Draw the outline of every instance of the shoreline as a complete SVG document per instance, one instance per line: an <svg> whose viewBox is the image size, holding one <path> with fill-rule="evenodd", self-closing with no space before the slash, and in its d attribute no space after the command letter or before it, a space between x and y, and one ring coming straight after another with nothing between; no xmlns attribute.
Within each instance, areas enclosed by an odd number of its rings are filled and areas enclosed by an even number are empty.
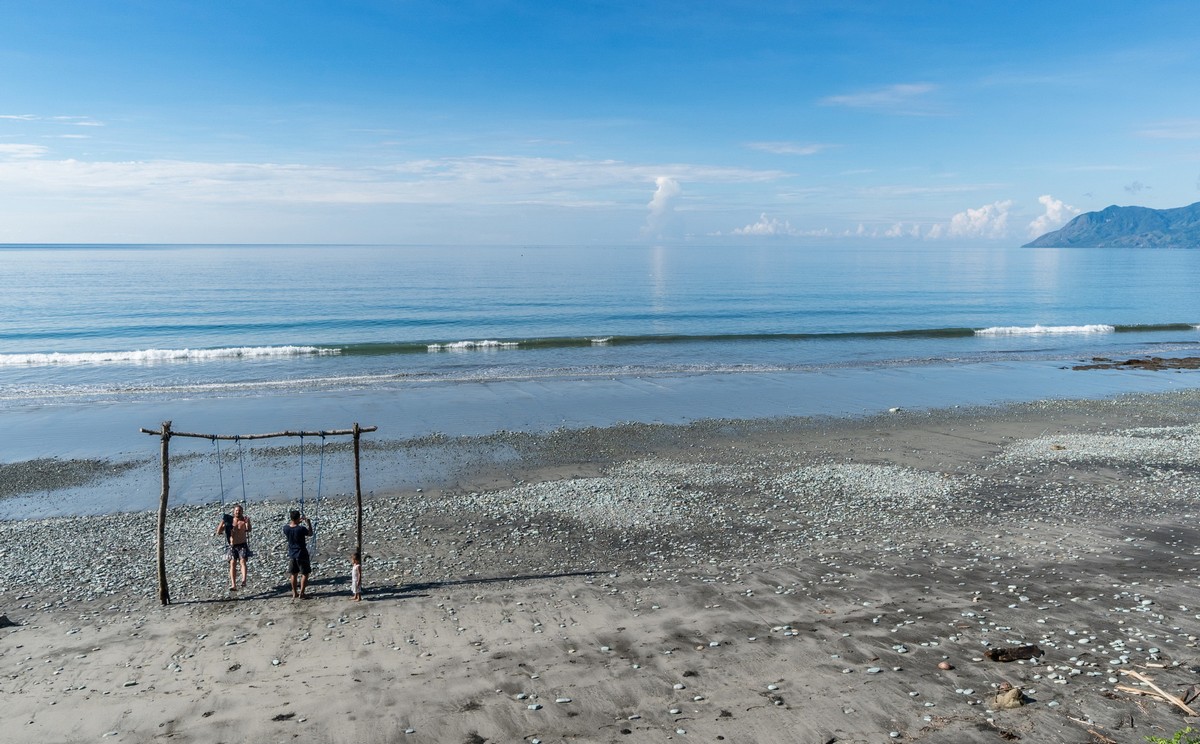
<svg viewBox="0 0 1200 744"><path fill-rule="evenodd" d="M951 421L966 418L1045 416L1083 423L1102 415L1138 415L1137 410L1147 408L1163 421L1190 421L1171 409L1200 410L1200 388L1185 387L1167 392L1121 394L1105 397L1061 398L937 408L894 408L853 415L821 415L701 419L680 423L626 421L602 426L558 427L544 431L508 430L453 436L437 432L405 439L384 439L372 434L363 438L363 496L467 488L496 488L508 483L536 478L539 471L573 467L657 451L686 451L725 435L796 440L797 446L822 450L820 439L807 433L876 426L887 428L910 420ZM151 454L133 459L44 457L0 464L0 522L24 513L35 517L131 513L158 508L161 480L156 441ZM224 487L223 501L295 501L300 489L298 444L271 445L249 449L241 462L231 447L223 450L223 477L211 450L173 448L171 506L215 504ZM315 495L317 467L325 478L324 496L344 497L354 486L350 443L331 440L324 458L313 442L305 446L309 470L308 492Z"/></svg>
<svg viewBox="0 0 1200 744"><path fill-rule="evenodd" d="M154 513L0 521L0 612L17 626L2 628L0 692L15 740L213 741L302 739L315 742L567 741L952 742L1139 742L1197 723L1166 702L1118 690L1140 684L1120 671L1147 673L1173 695L1200 681L1200 584L1194 578L1200 506L1200 393L1192 392L835 419L722 420L682 426L638 425L413 443L423 454L458 444L464 475L440 487L373 496L364 504L364 602L347 602L353 516L348 500L321 503L312 602L289 601L281 549L283 502L251 503L253 560L249 590L228 596L213 505L172 506L168 521L168 568L174 605L160 607L153 575ZM1042 658L1007 663L988 661L986 651L1036 643ZM1002 682L1021 688L1027 704L1007 711L995 699Z"/></svg>
<svg viewBox="0 0 1200 744"><path fill-rule="evenodd" d="M1072 357L1055 362L1034 359L1023 361L880 365L863 367L642 376L635 371L587 378L502 379L473 384L409 384L399 381L358 389L314 391L274 390L261 395L218 397L116 397L93 401L0 401L0 427L22 434L6 445L3 456L9 464L35 461L53 455L64 461L111 460L120 463L146 464L158 457L158 441L140 432L171 419L178 430L231 434L349 427L353 422L382 427L364 442L382 439L400 443L428 438L486 437L497 432L543 433L620 426L630 422L676 426L711 420L866 418L898 407L909 411L1002 406L1034 401L1073 398L1100 400L1127 394L1159 394L1200 389L1195 371L1118 369L1081 372L1069 368L1084 359ZM89 503L81 514L152 507L140 494L158 495L157 468L135 468L101 488L77 489L68 496ZM390 458L379 462L373 484L380 493L427 486L443 475L423 459ZM200 439L185 446L177 439L171 453L209 462L179 484L196 489L186 499L193 504L208 501L219 491L211 446ZM254 479L252 497L283 496L297 488L296 462L279 462L268 470L246 473ZM37 502L26 501L22 508L37 511ZM57 513L71 513L66 498ZM10 514L0 499L0 519Z"/></svg>

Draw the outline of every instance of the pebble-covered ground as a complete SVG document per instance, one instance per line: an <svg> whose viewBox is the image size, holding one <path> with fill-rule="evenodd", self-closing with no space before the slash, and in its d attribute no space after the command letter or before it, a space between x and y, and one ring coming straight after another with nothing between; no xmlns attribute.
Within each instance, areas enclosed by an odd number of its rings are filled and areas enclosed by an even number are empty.
<svg viewBox="0 0 1200 744"><path fill-rule="evenodd" d="M522 452L521 459L456 486L366 499L363 532L368 575L377 583L449 581L512 572L530 574L619 569L658 573L709 559L722 564L792 561L815 551L899 539L912 551L925 539L1001 524L1010 529L1024 525L1070 530L1073 525L1155 520L1194 512L1200 491L1200 426L1184 422L1200 405L1197 395L1180 395L1093 402L1052 402L996 411L900 412L874 420L822 422L708 422L690 427L635 426L546 434L504 434L460 443L465 450L501 446ZM0 601L29 595L55 601L157 597L155 562L156 512L0 522ZM221 509L215 505L171 508L167 523L168 574L173 598L207 595L226 586L223 542L213 534ZM355 536L354 502L344 496L326 499L309 513L318 520L317 571L327 576L344 573ZM253 573L276 582L286 561L281 532L289 505L251 502ZM82 464L73 460L60 476L65 484L79 482ZM1171 425L1123 427L1122 413ZM44 480L55 478L42 459L26 466ZM973 428L986 429L992 441L975 441ZM112 466L94 462L95 476L103 477Z"/></svg>

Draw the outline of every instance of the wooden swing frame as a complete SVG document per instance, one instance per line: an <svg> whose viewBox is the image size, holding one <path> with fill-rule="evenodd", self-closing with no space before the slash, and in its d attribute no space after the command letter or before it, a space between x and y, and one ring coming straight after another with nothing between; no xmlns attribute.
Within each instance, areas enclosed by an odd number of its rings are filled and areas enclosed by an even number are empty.
<svg viewBox="0 0 1200 744"><path fill-rule="evenodd" d="M157 527L157 568L160 602L164 605L170 604L165 555L165 532L169 495L170 473L169 444L172 437L186 437L213 440L229 440L233 441L299 437L303 446L303 437L353 436L353 444L356 504L356 552L361 556L362 546L362 522L363 508L360 469L360 434L377 431L377 426L362 427L356 421L350 429L314 431L285 431L272 433L235 435L209 434L172 431L172 421L164 421L158 430L140 428L141 433L159 436L161 440L160 453L161 458L162 484Z"/></svg>

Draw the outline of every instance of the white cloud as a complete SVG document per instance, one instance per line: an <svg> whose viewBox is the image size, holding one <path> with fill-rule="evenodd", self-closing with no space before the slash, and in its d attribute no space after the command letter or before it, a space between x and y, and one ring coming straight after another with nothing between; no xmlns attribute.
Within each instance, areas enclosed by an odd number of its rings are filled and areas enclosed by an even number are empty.
<svg viewBox="0 0 1200 744"><path fill-rule="evenodd" d="M660 215L666 212L670 207L670 202L682 192L681 186L675 179L670 177L660 176L655 179L656 190L648 206L652 215Z"/></svg>
<svg viewBox="0 0 1200 744"><path fill-rule="evenodd" d="M805 144L781 141L746 142L746 148L782 155L793 155L806 156L813 155L832 148L834 145L815 143Z"/></svg>
<svg viewBox="0 0 1200 744"><path fill-rule="evenodd" d="M673 177L659 176L655 178L656 189L648 205L649 212L644 230L645 234L654 234L663 230L670 218L673 206L672 202L682 191L680 184Z"/></svg>
<svg viewBox="0 0 1200 744"><path fill-rule="evenodd" d="M927 100L927 95L937 90L937 86L929 83L916 83L914 84L898 84L875 90L849 94L829 96L818 101L821 105L853 108L880 111L893 114L912 115L931 115L937 112Z"/></svg>
<svg viewBox="0 0 1200 744"><path fill-rule="evenodd" d="M18 158L25 159L39 158L48 152L48 148L39 145L25 144L0 144L0 157Z"/></svg>
<svg viewBox="0 0 1200 744"><path fill-rule="evenodd" d="M1030 236L1035 238L1062 226L1074 217L1080 214L1081 210L1070 205L1047 194L1039 197L1038 201L1043 205L1045 212L1031 222L1028 226L1028 232Z"/></svg>
<svg viewBox="0 0 1200 744"><path fill-rule="evenodd" d="M731 234L746 236L798 236L800 232L792 227L789 221L785 220L781 221L777 218L769 218L766 213L762 213L756 223L732 230Z"/></svg>
<svg viewBox="0 0 1200 744"><path fill-rule="evenodd" d="M1013 204L1012 200L1003 200L977 208L969 208L954 215L947 224L940 224L932 226L928 234L929 238L1002 238L1008 236L1008 225L1009 211Z"/></svg>

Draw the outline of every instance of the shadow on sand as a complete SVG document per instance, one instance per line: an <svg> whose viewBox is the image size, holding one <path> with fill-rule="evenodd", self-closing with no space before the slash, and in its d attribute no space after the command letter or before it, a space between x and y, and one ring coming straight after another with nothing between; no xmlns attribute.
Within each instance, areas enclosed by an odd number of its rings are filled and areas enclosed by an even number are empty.
<svg viewBox="0 0 1200 744"><path fill-rule="evenodd" d="M585 577L608 573L608 570L591 570L553 573L473 578L447 581L394 584L365 585L362 594L363 601L397 600L426 597L428 591L451 587L494 584L523 581L535 581L574 577ZM228 592L222 596L207 598L196 597L171 601L172 605L195 605L227 603L237 601L291 598L290 583L284 582L255 592L244 589ZM308 593L313 600L328 599L349 599L349 588L350 578L346 575L309 580Z"/></svg>

